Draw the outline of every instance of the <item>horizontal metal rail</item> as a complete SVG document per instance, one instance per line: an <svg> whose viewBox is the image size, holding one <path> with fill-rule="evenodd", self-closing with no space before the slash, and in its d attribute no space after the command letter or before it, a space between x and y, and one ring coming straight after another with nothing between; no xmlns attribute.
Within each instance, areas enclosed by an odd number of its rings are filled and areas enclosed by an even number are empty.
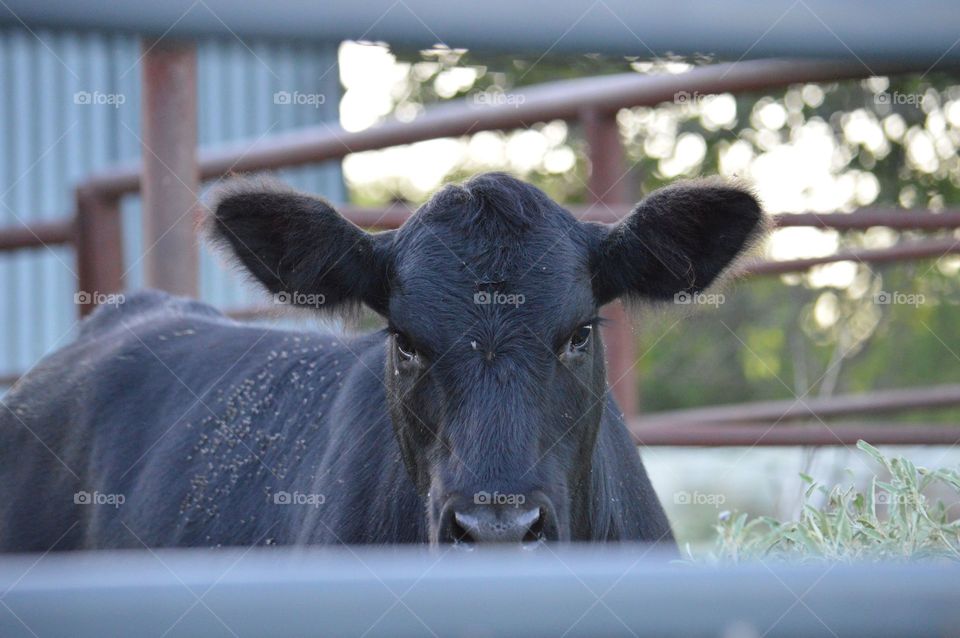
<svg viewBox="0 0 960 638"><path fill-rule="evenodd" d="M269 636L477 636L796 636L924 637L954 635L960 624L960 565L939 563L785 565L776 563L718 567L671 564L663 554L644 546L619 545L611 547L559 546L529 552L514 548L429 552L421 548L278 548L51 553L39 560L34 556L0 556L0 634L5 637L200 636L224 635Z"/></svg>
<svg viewBox="0 0 960 638"><path fill-rule="evenodd" d="M960 228L960 210L951 209L938 211L907 209L884 209L871 207L858 209L849 213L786 213L772 216L774 226L779 228L794 227L811 227L841 231L864 230L875 227L884 227L896 230L944 230Z"/></svg>
<svg viewBox="0 0 960 638"><path fill-rule="evenodd" d="M72 217L68 217L46 222L33 222L27 225L19 225L0 229L0 251L9 251L22 249L73 243L75 235L75 225Z"/></svg>
<svg viewBox="0 0 960 638"><path fill-rule="evenodd" d="M925 210L864 208L848 213L804 213L771 215L773 227L810 227L843 231L884 227L896 230L914 230L923 231L960 229L960 210L933 211ZM76 229L72 216L59 219L0 228L0 251L30 248L70 243L74 241ZM416 207L399 204L394 204L387 207L365 207L350 205L339 206L338 210L348 219L359 226L372 229L388 229L400 227L412 214ZM566 208L579 219L604 223L614 223L624 218L632 210L632 205L573 205Z"/></svg>
<svg viewBox="0 0 960 638"><path fill-rule="evenodd" d="M0 387L6 387L11 386L18 381L22 374L18 373L8 373L4 374L0 374Z"/></svg>
<svg viewBox="0 0 960 638"><path fill-rule="evenodd" d="M384 41L399 49L422 50L438 45L496 53L523 53L534 56L594 53L645 58L678 55L698 57L707 52L722 59L785 57L846 58L876 67L879 60L907 60L920 69L940 70L960 58L956 45L956 17L951 3L933 0L915 0L909 3L885 2L866 11L851 10L850 5L824 0L806 0L800 5L739 0L716 4L639 3L631 0L606 0L600 5L568 0L556 0L550 3L496 1L484 4L482 12L463 10L445 0L406 0L400 5L387 1L328 0L316 3L287 0L248 0L242 3L209 0L210 11L195 11L187 0L152 3L117 3L111 0L5 0L0 24L84 31L127 32L175 38L204 37L258 39L336 43L345 40Z"/></svg>
<svg viewBox="0 0 960 638"><path fill-rule="evenodd" d="M587 111L612 114L622 108L654 105L675 100L678 94L703 95L727 92L737 93L783 87L795 83L861 78L867 73L862 64L831 61L760 60L698 67L684 73L648 75L626 73L548 83L515 92L522 97L507 104L480 105L466 99L431 107L411 122L389 121L360 131L350 132L335 124L304 128L251 143L237 143L224 148L200 149L199 170L202 179L218 178L228 173L270 170L343 158L349 154L482 131L526 128L537 122L578 119ZM135 163L108 169L92 176L84 182L106 198L136 192L140 186L141 165ZM899 72L908 69L901 64L875 66L874 73Z"/></svg>
<svg viewBox="0 0 960 638"><path fill-rule="evenodd" d="M719 446L808 446L813 447L852 446L861 440L877 445L960 445L960 424L866 423L847 423L777 424L772 422L739 424L725 423L702 425L660 423L649 426L643 418L637 418L630 423L630 431L637 444L643 446L667 446L690 447Z"/></svg>
<svg viewBox="0 0 960 638"><path fill-rule="evenodd" d="M688 425L692 426L716 424L753 422L760 424L818 418L825 419L855 415L886 414L928 408L960 406L960 383L936 386L888 390L823 398L811 398L756 402L651 413L640 420L642 424L650 427Z"/></svg>
<svg viewBox="0 0 960 638"><path fill-rule="evenodd" d="M747 263L731 274L735 278L775 275L804 272L817 266L846 261L852 261L870 264L894 263L900 261L909 261L926 258L938 258L951 254L960 254L960 238L954 239L947 238L899 243L887 248L873 249L853 249L841 251L822 257ZM230 309L226 311L229 316L238 319L263 318L278 315L278 309L269 306L255 306ZM379 219L371 217L359 216L360 221L365 222L367 227L392 228L386 225L390 220L386 217ZM399 211L390 211L389 215L400 215ZM358 216L351 217L355 222Z"/></svg>
<svg viewBox="0 0 960 638"><path fill-rule="evenodd" d="M745 264L738 272L734 276L763 275L773 275L805 271L817 266L838 262L851 261L874 264L889 263L929 258L939 258L947 255L960 253L960 238L945 238L919 241L902 242L889 247L873 249L863 248L841 250L828 256L775 261L765 261Z"/></svg>
<svg viewBox="0 0 960 638"><path fill-rule="evenodd" d="M948 230L960 228L960 210L931 211L927 210L862 208L849 213L789 213L770 215L774 228L809 227L842 231L865 230L876 227L884 227L896 230L916 230L921 231ZM365 207L350 205L338 206L338 210L355 224L367 228L389 229L401 226L416 210L414 205L393 204L386 207ZM586 221L606 223L615 223L626 217L632 210L634 204L594 205L579 204L565 207L577 218Z"/></svg>

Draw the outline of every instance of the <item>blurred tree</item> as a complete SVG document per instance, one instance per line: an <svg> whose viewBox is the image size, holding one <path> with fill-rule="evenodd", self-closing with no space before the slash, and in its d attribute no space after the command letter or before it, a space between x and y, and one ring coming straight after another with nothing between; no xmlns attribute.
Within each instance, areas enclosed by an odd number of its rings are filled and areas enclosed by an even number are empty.
<svg viewBox="0 0 960 638"><path fill-rule="evenodd" d="M651 309L638 319L641 400L646 411L722 403L960 382L960 259L957 255L879 268L847 263L824 266L804 274L744 281L721 290L725 304L691 310L689 306ZM771 212L848 211L860 206L940 209L960 205L960 79L943 73L792 86L764 94L689 96L651 108L625 109L618 116L630 169L625 178L637 196L680 178L713 173L750 180ZM676 73L709 60L658 60L653 62L597 56L543 57L491 56L443 49L423 52L394 52L401 79L391 90L394 116L411 119L428 104L460 97L480 103L494 99L507 100L518 87L549 81L619 72ZM588 167L580 132L560 122L534 124L526 131L480 133L459 142L456 159L438 179L456 181L483 170L508 170L540 186L561 203L585 202ZM778 258L828 253L844 247L892 245L902 237L884 229L840 234L807 229L784 229L774 234L766 250ZM433 189L399 172L364 183L350 183L355 201L372 204L399 197L418 203ZM958 422L960 410L944 410L911 417ZM896 295L889 304L881 293Z"/></svg>

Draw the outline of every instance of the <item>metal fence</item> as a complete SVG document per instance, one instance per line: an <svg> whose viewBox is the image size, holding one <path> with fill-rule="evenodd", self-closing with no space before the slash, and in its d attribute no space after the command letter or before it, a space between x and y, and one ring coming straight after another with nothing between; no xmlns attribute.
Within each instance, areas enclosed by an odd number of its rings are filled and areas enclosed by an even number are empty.
<svg viewBox="0 0 960 638"><path fill-rule="evenodd" d="M766 90L803 82L821 82L863 77L867 72L863 65L828 61L761 60L698 67L681 74L644 76L625 74L556 82L526 89L517 104L480 106L464 101L434 106L410 123L390 122L353 133L329 124L264 138L248 146L227 148L205 147L183 160L183 175L195 171L197 179L217 179L231 172L271 170L340 159L351 153L486 130L508 130L557 119L579 124L589 148L589 206L573 208L581 218L611 222L623 217L628 209L623 177L625 165L616 118L618 109L669 102L680 92L704 94ZM610 378L618 380L611 386L638 442L647 445L847 445L862 437L878 443L952 444L960 441L960 429L948 426L816 425L757 426L809 416L868 414L880 398L886 411L960 404L960 386L906 389L893 393L822 399L813 408L810 402L731 406L640 417L637 410L635 340L619 302L606 308L604 314L613 321L606 330ZM34 247L71 243L77 248L78 290L105 293L123 290L122 222L119 211L122 198L161 178L157 166L121 165L89 176L76 188L76 211L74 217L0 231L0 249ZM960 211L909 211L868 209L847 214L782 215L777 224L854 231L878 226L926 231L960 228ZM749 264L741 275L756 276L803 271L820 264L852 260L872 264L935 257L960 252L960 241L953 237L902 242L888 248L847 250L825 257ZM358 225L374 228L395 228L412 212L401 205L381 210L346 207L343 213ZM176 261L194 249L188 241L168 244L162 259ZM158 282L162 287L191 290L181 275ZM874 73L909 71L900 64L873 67ZM256 315L256 308L227 308L238 316ZM175 157L162 165L167 170L178 171ZM188 93L181 97L189 103L196 97ZM704 421L703 414L721 415ZM156 121L164 114L159 106Z"/></svg>
<svg viewBox="0 0 960 638"><path fill-rule="evenodd" d="M20 24L0 27L0 143L0 227L8 230L0 239L0 359L0 389L47 351L68 341L77 317L73 293L78 290L73 242L75 185L100 169L140 158L141 116L140 38L136 35L97 30L26 28ZM338 119L340 88L336 69L338 44L253 38L243 43L231 37L204 37L197 39L197 139L202 146L252 139L268 130L275 134ZM225 271L207 251L200 251L199 295L220 306L250 303L255 298L234 273ZM136 256L142 254L142 209L139 194L132 194L120 203L127 288L139 287L144 277ZM319 191L335 202L346 196L338 161L286 170L282 178L300 188ZM273 91L321 92L328 99L315 107L275 104ZM0 23L11 16L0 5ZM35 234L48 241L38 249Z"/></svg>
<svg viewBox="0 0 960 638"><path fill-rule="evenodd" d="M960 627L960 566L939 564L836 565L752 564L723 568L674 564L647 548L626 545L602 548L566 546L532 552L519 549L429 552L411 548L250 549L87 552L4 558L0 563L0 602L11 613L0 613L0 635L9 638L37 636L103 637L110 636L390 636L512 636L719 636L737 638L788 636L900 637L954 636Z"/></svg>

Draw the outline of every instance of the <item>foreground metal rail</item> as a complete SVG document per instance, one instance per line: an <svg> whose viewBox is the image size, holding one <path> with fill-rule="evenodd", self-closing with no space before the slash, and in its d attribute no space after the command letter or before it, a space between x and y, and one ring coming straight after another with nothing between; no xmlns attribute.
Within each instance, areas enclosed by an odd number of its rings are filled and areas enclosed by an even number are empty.
<svg viewBox="0 0 960 638"><path fill-rule="evenodd" d="M285 0L210 3L211 11L190 11L191 3L184 0L159 3L117 3L110 0L87 0L81 4L66 0L4 0L0 24L43 26L76 30L99 29L182 37L212 36L336 42L351 39L386 42L411 50L429 49L438 43L474 51L544 53L602 53L620 56L699 56L706 52L728 59L786 56L856 58L874 67L878 60L908 60L918 68L939 70L960 57L956 44L956 15L949 3L926 0L903 3L885 3L870 12L851 11L849 5L823 0L806 0L798 12L792 4L737 1L717 6L710 3L685 4L680 12L670 3L647 4L621 0L605 0L601 6L568 0L553 1L546 12L539 3L493 2L481 12L463 11L442 0L405 0L399 12L392 2L333 0L315 4Z"/></svg>
<svg viewBox="0 0 960 638"><path fill-rule="evenodd" d="M177 636L424 636L799 636L915 637L956 635L960 627L960 566L911 564L790 566L764 564L711 568L673 564L642 546L612 548L556 547L534 552L504 550L434 553L412 548L371 549L367 548L208 550L174 550L56 554L0 558L0 634L6 638L30 637Z"/></svg>

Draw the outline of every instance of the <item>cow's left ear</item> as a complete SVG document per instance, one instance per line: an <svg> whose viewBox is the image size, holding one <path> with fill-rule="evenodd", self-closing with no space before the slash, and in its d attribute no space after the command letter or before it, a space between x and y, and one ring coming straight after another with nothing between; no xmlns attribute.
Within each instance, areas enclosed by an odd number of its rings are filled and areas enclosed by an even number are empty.
<svg viewBox="0 0 960 638"><path fill-rule="evenodd" d="M339 310L363 303L381 314L386 314L388 301L388 272L393 232L371 234L356 226L341 216L330 203L318 197L297 192L278 182L264 178L233 178L218 189L208 207L210 212L204 222L204 232L208 240L233 254L245 270L276 296L280 302L323 310Z"/></svg>
<svg viewBox="0 0 960 638"><path fill-rule="evenodd" d="M599 240L594 244L591 262L594 291L598 304L604 304L618 297L639 297L666 301L681 292L697 292L707 287L743 252L764 235L766 225L764 216L755 197L746 188L716 180L696 180L672 185L656 191L640 202L626 219L615 225L601 230Z"/></svg>

